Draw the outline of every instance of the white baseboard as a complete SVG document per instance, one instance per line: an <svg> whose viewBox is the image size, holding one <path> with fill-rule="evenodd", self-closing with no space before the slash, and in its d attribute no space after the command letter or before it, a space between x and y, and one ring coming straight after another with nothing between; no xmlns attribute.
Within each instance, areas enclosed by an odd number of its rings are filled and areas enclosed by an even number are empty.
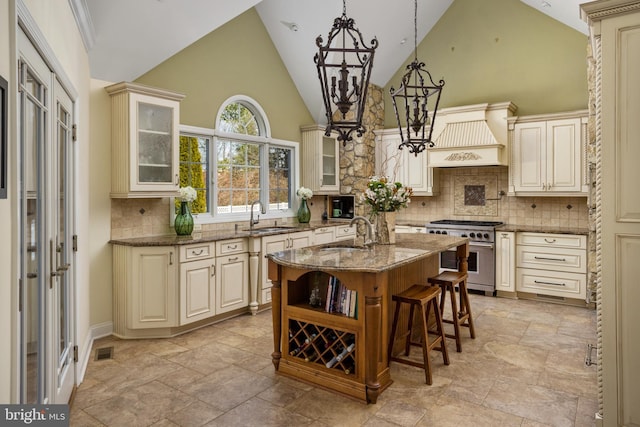
<svg viewBox="0 0 640 427"><path fill-rule="evenodd" d="M91 356L91 352L93 344L96 339L111 335L113 332L113 322L110 321L91 326L85 339L82 345L78 345L79 349L78 362L76 366L76 385L80 385L82 382Z"/></svg>

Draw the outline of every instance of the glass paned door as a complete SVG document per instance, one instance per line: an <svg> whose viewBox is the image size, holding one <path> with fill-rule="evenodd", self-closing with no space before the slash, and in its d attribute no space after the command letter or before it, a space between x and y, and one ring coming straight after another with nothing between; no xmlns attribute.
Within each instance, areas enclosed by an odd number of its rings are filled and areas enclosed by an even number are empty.
<svg viewBox="0 0 640 427"><path fill-rule="evenodd" d="M173 108L142 102L137 102L137 119L138 127L137 131L138 151L138 184L153 183L172 183L174 178L173 167Z"/></svg>
<svg viewBox="0 0 640 427"><path fill-rule="evenodd" d="M20 403L68 403L75 381L75 370L73 365L74 325L73 301L74 279L72 274L73 192L75 179L72 141L73 103L24 32L19 30L19 100L18 105L20 182L19 186L20 208L20 330Z"/></svg>
<svg viewBox="0 0 640 427"><path fill-rule="evenodd" d="M73 346L72 323L73 319L72 304L72 231L73 227L72 220L73 213L72 204L73 163L72 158L72 102L64 90L56 80L54 87L54 95L56 106L56 129L52 152L53 165L52 169L54 186L52 191L55 208L52 212L52 221L54 233L50 241L51 248L52 270L51 275L52 317L56 326L52 330L52 340L56 357L56 376L55 401L60 403L68 401L74 382L72 363L73 359Z"/></svg>
<svg viewBox="0 0 640 427"><path fill-rule="evenodd" d="M21 358L21 403L39 403L48 400L46 371L45 308L46 297L45 290L46 273L44 235L45 231L44 212L45 195L43 170L44 166L44 148L48 137L47 126L49 111L47 100L49 95L46 80L50 74L49 69L21 30L20 47L22 57L19 69L20 153L22 167L20 175L21 261L22 304L20 316Z"/></svg>

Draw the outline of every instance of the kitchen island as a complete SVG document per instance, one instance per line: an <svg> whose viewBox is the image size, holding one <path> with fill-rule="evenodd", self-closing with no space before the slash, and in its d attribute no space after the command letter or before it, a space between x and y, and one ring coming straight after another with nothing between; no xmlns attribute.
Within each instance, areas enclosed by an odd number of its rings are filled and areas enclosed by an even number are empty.
<svg viewBox="0 0 640 427"><path fill-rule="evenodd" d="M395 245L374 245L370 248L335 245L316 246L267 254L269 261L269 279L273 282L272 303L274 349L272 355L273 364L279 373L305 381L369 403L376 403L378 395L391 384L387 351L391 318L391 296L415 284L427 284L427 278L438 274L438 254L456 247L460 271L466 271L469 251L467 238L436 235L422 235L400 234ZM400 320L406 322L406 311Z"/></svg>

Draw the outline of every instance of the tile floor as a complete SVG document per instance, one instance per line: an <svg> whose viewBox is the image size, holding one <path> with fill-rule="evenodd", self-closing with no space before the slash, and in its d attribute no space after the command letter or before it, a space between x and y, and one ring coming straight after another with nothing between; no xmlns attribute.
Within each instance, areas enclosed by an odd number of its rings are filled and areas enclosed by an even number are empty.
<svg viewBox="0 0 640 427"><path fill-rule="evenodd" d="M71 410L71 426L380 426L593 426L597 403L596 368L584 366L586 344L595 342L595 310L540 302L471 295L478 338L471 340L465 327L462 353L456 353L453 341L447 340L452 364L445 366L439 353L432 353L434 385L427 386L420 368L392 363L391 372L394 383L380 395L377 404L366 405L276 374L272 364L271 312L242 316L173 338L157 340L124 340L108 337L96 341L93 349L114 346L113 359L90 361L83 383L79 386Z"/></svg>

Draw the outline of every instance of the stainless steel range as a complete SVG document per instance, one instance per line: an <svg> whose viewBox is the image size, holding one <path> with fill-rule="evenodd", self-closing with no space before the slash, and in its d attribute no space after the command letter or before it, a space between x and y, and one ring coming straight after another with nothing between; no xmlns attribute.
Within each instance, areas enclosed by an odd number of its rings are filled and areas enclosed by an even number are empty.
<svg viewBox="0 0 640 427"><path fill-rule="evenodd" d="M503 224L502 222L490 221L444 220L438 220L426 224L427 232L431 234L441 234L462 237L468 237L470 241L469 245L468 276L467 288L482 291L489 296L494 295L495 287L495 227ZM456 254L455 250L440 253L440 271L458 269Z"/></svg>

